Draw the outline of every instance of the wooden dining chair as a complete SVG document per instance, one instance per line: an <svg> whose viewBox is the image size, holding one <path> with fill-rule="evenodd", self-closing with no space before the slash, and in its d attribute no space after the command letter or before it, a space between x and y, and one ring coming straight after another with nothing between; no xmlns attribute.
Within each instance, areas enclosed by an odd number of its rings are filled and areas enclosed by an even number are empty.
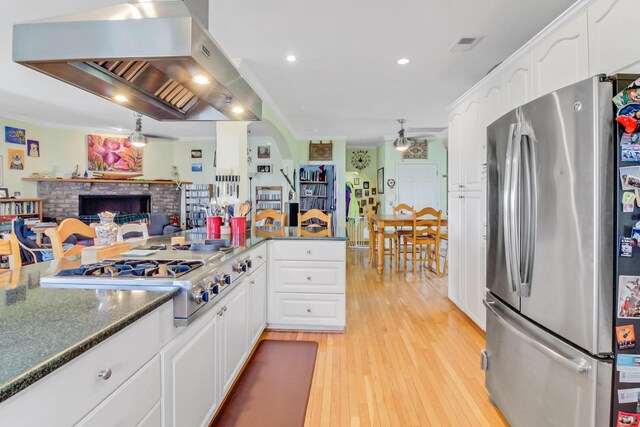
<svg viewBox="0 0 640 427"><path fill-rule="evenodd" d="M370 262L375 264L377 259L376 255L377 253L377 244L378 234L373 217L373 213L368 208L366 212L369 234L369 256ZM395 256L396 263L399 265L399 243L397 233L388 233L383 230L383 238L385 242L383 256L390 256L393 260ZM387 248L387 240L389 244Z"/></svg>
<svg viewBox="0 0 640 427"><path fill-rule="evenodd" d="M266 209L253 214L252 227L254 235L258 235L261 237L275 237L284 236L285 234L286 213L280 213L273 209ZM263 225L258 226L258 221L264 221Z"/></svg>
<svg viewBox="0 0 640 427"><path fill-rule="evenodd" d="M393 215L413 215L415 212L415 208L407 204L402 203L393 207ZM400 226L395 228L395 232L398 236L398 241L399 247L403 245L404 237L413 233L412 227Z"/></svg>
<svg viewBox="0 0 640 427"><path fill-rule="evenodd" d="M413 227L412 234L404 237L404 265L405 271L407 266L409 253L407 246L411 244L413 267L415 273L418 261L422 262L426 261L428 269L433 260L438 261L436 254L439 253L441 226L442 211L437 211L432 208L425 208L413 214ZM440 276L440 270L436 268L437 275ZM434 245L433 252L430 248ZM426 250L421 250L423 246Z"/></svg>
<svg viewBox="0 0 640 427"><path fill-rule="evenodd" d="M20 251L20 246L17 237L12 233L5 235L3 239L0 239L0 255L5 256L10 256L9 261L10 269L16 269L22 267L22 261Z"/></svg>
<svg viewBox="0 0 640 427"><path fill-rule="evenodd" d="M298 236L328 237L332 237L332 214L328 213L326 214L320 210L316 209L312 209L303 214L298 213ZM309 224L303 226L304 221Z"/></svg>
<svg viewBox="0 0 640 427"><path fill-rule="evenodd" d="M119 227L118 232L116 239L118 242L122 242L126 240L144 240L149 239L149 234L147 225L143 223L138 224L125 224ZM126 238L126 234L133 233L142 234L139 236Z"/></svg>
<svg viewBox="0 0 640 427"><path fill-rule="evenodd" d="M84 246L76 244L69 248L65 251L63 247L63 242L70 236L76 234L81 236L96 239L96 234L95 229L87 225L78 219L69 218L62 221L57 228L46 229L45 233L50 239L54 257L54 259L57 259L73 255L80 254L82 249Z"/></svg>

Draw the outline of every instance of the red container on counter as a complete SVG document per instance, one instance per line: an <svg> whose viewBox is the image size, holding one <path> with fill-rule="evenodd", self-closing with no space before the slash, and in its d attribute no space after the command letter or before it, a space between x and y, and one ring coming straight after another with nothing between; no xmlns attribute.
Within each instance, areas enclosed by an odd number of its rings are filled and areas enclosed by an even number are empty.
<svg viewBox="0 0 640 427"><path fill-rule="evenodd" d="M231 217L230 220L231 233L232 235L237 234L245 234L246 232L246 216L241 216L239 217Z"/></svg>
<svg viewBox="0 0 640 427"><path fill-rule="evenodd" d="M206 225L207 233L210 234L220 234L220 230L222 223L222 217L218 216L208 216L206 219Z"/></svg>

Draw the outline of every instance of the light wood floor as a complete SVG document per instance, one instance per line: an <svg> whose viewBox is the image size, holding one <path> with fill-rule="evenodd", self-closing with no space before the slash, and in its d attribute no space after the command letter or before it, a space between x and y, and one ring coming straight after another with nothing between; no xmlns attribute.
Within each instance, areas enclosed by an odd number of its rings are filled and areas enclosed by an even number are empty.
<svg viewBox="0 0 640 427"><path fill-rule="evenodd" d="M264 333L263 338L310 340L319 341L319 350L306 418L305 426L504 426L508 425L497 410L490 404L484 385L484 374L479 368L479 352L486 345L482 331L447 299L446 279L421 270L415 275L386 267L382 276L368 264L367 250L347 250L347 331L343 334L279 332L271 331Z"/></svg>

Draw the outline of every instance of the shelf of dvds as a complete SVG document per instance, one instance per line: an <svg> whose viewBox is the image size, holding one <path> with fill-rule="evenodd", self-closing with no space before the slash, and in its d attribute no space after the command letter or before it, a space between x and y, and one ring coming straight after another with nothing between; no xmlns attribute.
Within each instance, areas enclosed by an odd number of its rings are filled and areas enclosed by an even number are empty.
<svg viewBox="0 0 640 427"><path fill-rule="evenodd" d="M16 216L28 218L36 218L40 221L42 221L42 198L5 198L0 200L0 216Z"/></svg>
<svg viewBox="0 0 640 427"><path fill-rule="evenodd" d="M213 193L213 184L189 184L185 186L185 205L186 227L188 229L198 227L202 227L206 225L206 213L200 208L204 206L209 207Z"/></svg>
<svg viewBox="0 0 640 427"><path fill-rule="evenodd" d="M256 207L256 213L268 209L273 209L280 213L282 212L282 186L256 186L256 197L255 201Z"/></svg>

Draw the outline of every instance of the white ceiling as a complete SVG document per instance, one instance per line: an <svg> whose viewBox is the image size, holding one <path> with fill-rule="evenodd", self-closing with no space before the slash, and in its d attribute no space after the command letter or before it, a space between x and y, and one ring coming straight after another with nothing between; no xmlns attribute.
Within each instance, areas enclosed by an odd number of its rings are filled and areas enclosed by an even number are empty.
<svg viewBox="0 0 640 427"><path fill-rule="evenodd" d="M446 126L445 108L484 75L490 67L503 60L569 6L574 0L394 0L340 0L309 1L211 0L210 21L211 32L228 56L241 63L241 69L268 103L272 105L299 139L347 139L350 145L373 145L397 132L396 118L407 118L407 127ZM125 0L22 0L4 6L0 22L0 115L24 118L50 124L116 132L118 128L132 129L135 120L130 110L13 63L11 59L12 24L121 3ZM151 133L187 138L215 137L215 123L160 123L146 117L143 130ZM448 50L459 37L484 37L472 52L451 54ZM394 62L402 56L412 61L403 68ZM284 58L295 53L299 61L289 64Z"/></svg>

